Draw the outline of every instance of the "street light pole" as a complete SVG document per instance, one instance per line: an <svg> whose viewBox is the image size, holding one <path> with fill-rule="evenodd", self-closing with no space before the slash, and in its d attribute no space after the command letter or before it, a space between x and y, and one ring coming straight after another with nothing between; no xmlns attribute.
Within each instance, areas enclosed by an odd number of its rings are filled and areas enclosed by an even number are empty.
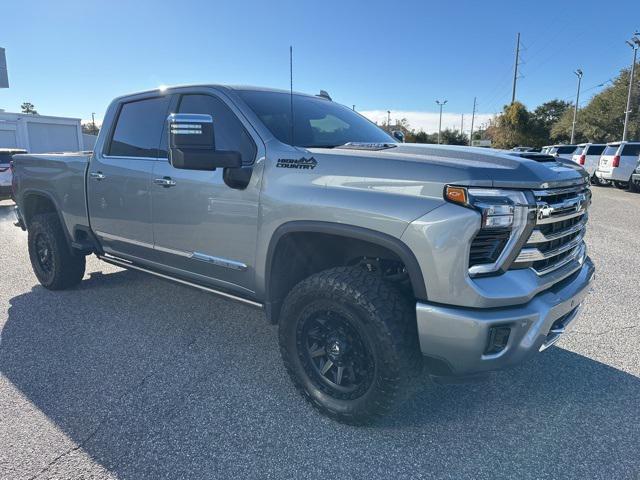
<svg viewBox="0 0 640 480"><path fill-rule="evenodd" d="M574 73L578 78L577 91L575 106L574 111L572 127L571 134L570 144L574 143L575 130L577 118L577 113L579 106L579 98L581 82L582 77L583 73L581 69L577 69Z"/></svg>
<svg viewBox="0 0 640 480"><path fill-rule="evenodd" d="M389 131L389 133L391 129L390 118L390 110L387 111L388 115L387 128Z"/></svg>
<svg viewBox="0 0 640 480"><path fill-rule="evenodd" d="M434 101L439 105L440 110L439 115L439 120L438 139L438 144L442 143L441 142L441 128L442 116L443 106L447 103L446 99L442 101L442 102L438 100Z"/></svg>
<svg viewBox="0 0 640 480"><path fill-rule="evenodd" d="M636 59L637 59L637 52L640 45L640 38L638 38L639 32L635 32L631 40L625 42L634 50L633 61L631 68L629 84L628 97L626 106L623 132L622 141L625 141L627 136L629 115L631 111L631 107L632 89L634 79Z"/></svg>
<svg viewBox="0 0 640 480"><path fill-rule="evenodd" d="M469 146L472 146L472 139L474 127L475 114L476 110L476 97L474 97L473 109L472 116L470 133L469 138Z"/></svg>

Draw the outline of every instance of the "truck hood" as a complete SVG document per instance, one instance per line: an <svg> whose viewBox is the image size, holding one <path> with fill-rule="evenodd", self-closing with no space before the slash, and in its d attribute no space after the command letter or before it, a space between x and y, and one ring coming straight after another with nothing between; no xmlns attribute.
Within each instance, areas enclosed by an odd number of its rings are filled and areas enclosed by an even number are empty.
<svg viewBox="0 0 640 480"><path fill-rule="evenodd" d="M308 149L317 162L339 160L334 157L343 157L344 164L352 164L358 162L359 168L364 176L382 178L386 175L392 178L443 184L454 184L472 186L518 188L550 188L567 186L585 182L588 178L586 171L577 164L540 155L536 159L526 158L503 150L469 147L403 143L382 145L368 144L354 144L347 147L325 148L312 148Z"/></svg>

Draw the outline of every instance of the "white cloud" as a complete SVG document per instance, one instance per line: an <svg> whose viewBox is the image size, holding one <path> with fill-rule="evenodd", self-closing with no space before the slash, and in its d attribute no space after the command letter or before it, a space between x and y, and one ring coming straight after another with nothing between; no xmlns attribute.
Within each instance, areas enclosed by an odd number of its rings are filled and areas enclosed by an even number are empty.
<svg viewBox="0 0 640 480"><path fill-rule="evenodd" d="M427 133L433 133L438 131L439 112L403 111L395 111L391 110L391 123L392 125L398 120L406 118L409 123L411 128L417 130L423 130ZM442 129L451 128L449 129L460 130L461 118L462 113L457 113L443 112L442 119ZM387 121L387 111L379 110L366 110L358 112L380 125ZM495 116L489 113L475 113L474 130L478 128L484 123ZM464 131L469 132L471 124L471 112L464 112Z"/></svg>

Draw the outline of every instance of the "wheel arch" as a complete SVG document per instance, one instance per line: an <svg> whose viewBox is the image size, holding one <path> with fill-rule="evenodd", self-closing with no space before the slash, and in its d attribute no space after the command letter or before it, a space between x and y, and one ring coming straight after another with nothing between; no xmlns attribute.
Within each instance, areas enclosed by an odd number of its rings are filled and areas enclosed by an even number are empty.
<svg viewBox="0 0 640 480"><path fill-rule="evenodd" d="M327 268L343 265L344 256L332 257L332 248L350 250L364 248L367 253L382 255L388 253L404 265L409 277L414 297L423 300L427 300L427 293L420 265L410 248L398 238L381 232L358 226L320 221L293 221L280 225L272 235L267 252L265 270L265 308L268 320L273 323L277 323L282 302L291 287L307 276ZM302 258L304 262L297 262L295 257ZM312 248L318 248L320 252L315 252ZM290 249L294 241L295 247Z"/></svg>
<svg viewBox="0 0 640 480"><path fill-rule="evenodd" d="M35 215L46 213L55 213L57 216L69 245L71 245L72 239L71 235L67 228L61 211L55 199L50 193L41 190L29 189L22 194L22 201L20 207L21 215L25 225L28 229L30 222Z"/></svg>

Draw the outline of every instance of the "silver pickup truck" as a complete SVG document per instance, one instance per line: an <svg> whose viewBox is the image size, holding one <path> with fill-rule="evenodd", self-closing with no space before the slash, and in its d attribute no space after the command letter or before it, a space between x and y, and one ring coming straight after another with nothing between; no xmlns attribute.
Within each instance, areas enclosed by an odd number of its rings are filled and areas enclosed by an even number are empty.
<svg viewBox="0 0 640 480"><path fill-rule="evenodd" d="M204 85L149 91L118 98L109 106L93 154L19 155L14 157L14 194L19 227L28 230L28 247L34 271L42 285L53 290L71 287L83 279L86 255L93 254L105 262L152 274L264 309L267 319L279 326L280 350L288 373L302 396L323 413L346 423L368 423L388 410L423 368L436 377L470 377L516 364L553 344L575 319L595 273L583 240L591 197L588 175L580 166L541 154L401 143L355 112L332 101L325 92L317 96L257 88Z"/></svg>

